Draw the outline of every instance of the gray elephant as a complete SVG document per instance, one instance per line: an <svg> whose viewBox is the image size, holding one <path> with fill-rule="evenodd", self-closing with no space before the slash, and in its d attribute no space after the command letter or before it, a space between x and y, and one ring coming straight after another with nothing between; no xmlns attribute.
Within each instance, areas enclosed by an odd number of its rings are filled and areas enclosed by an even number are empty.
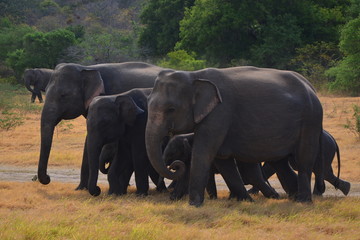
<svg viewBox="0 0 360 240"><path fill-rule="evenodd" d="M163 158L168 166L176 160L182 160L186 166L186 170L184 175L181 179L176 181L173 192L171 194L171 199L180 199L185 194L187 194L188 188L189 175L191 160L191 156L194 134L182 134L174 136L167 145L163 153ZM266 198L279 198L279 195L273 188L266 184L261 171L260 164L256 163L249 163L237 162L238 169L244 184L250 184L259 188ZM223 162L215 159L215 163L211 168L206 189L211 199L217 198L217 193L215 179L215 174L219 172L215 165ZM229 180L225 178L224 180L227 181L232 197L235 190L230 188L232 181L237 181L237 179L231 179Z"/></svg>
<svg viewBox="0 0 360 240"><path fill-rule="evenodd" d="M313 172L315 176L315 178L319 178L319 175L324 174L324 179L333 185L336 189L340 189L346 196L349 192L351 187L350 183L344 180L340 179L340 151L337 143L333 136L327 131L323 130L323 133L321 139L322 156L318 154L315 164L313 168ZM263 165L263 169L264 177L267 179L273 175L276 172L274 168L272 168L270 164L266 163ZM332 164L335 154L337 155L338 167L338 171L337 176L334 175L332 167ZM325 189L315 184L313 192L316 195L321 195L324 193ZM297 166L296 162L294 158L289 158L289 162L292 167L296 170ZM249 190L253 193L257 192L257 187ZM315 181L316 184L319 181Z"/></svg>
<svg viewBox="0 0 360 240"><path fill-rule="evenodd" d="M159 190L166 190L164 181L159 181L159 175L153 168L150 163L147 156L144 137L147 118L147 98L152 89L148 88L146 89L134 89L127 92L115 95L103 96L99 96L94 98L89 107L87 118L87 148L90 174L89 176L88 189L91 195L98 196L101 191L97 184L100 159L100 155L103 154L102 158L111 163L108 173L108 177L110 188L108 192L120 195L126 193L131 173L135 172L136 193L139 195L148 195L149 183L149 175ZM106 144L111 144L107 146L108 156L101 151ZM117 148L114 159L110 157L114 154L114 147ZM101 163L101 169L104 170L103 163Z"/></svg>
<svg viewBox="0 0 360 240"><path fill-rule="evenodd" d="M303 202L312 202L312 197L310 184L312 169L318 153L322 124L323 113L321 104L311 84L299 74L294 72L252 67L237 67L222 69L205 69L191 72L166 70L159 73L152 92L148 100L148 107L149 113L145 136L148 155L151 163L161 176L171 179L178 179L184 171L185 167L181 161L175 161L169 168L178 170L172 171L166 167L162 157L161 148L162 139L167 135L194 132L194 136L189 185L189 201L190 205L200 206L204 200L204 193L211 165L215 158L224 159L235 157L241 162L255 163L270 161L276 163L294 153L298 164L298 175L286 180L294 183L289 190L296 193L296 200ZM277 164L273 164L277 171L281 171ZM279 180L285 182L283 178Z"/></svg>
<svg viewBox="0 0 360 240"><path fill-rule="evenodd" d="M43 101L41 91L45 92L47 86L53 72L53 70L52 69L42 68L36 68L34 69L27 69L25 70L23 78L24 78L24 83L27 89L32 93L31 102L34 103L36 98L37 96L39 101L41 104ZM30 87L33 86L33 88Z"/></svg>
<svg viewBox="0 0 360 240"><path fill-rule="evenodd" d="M137 62L102 64L88 66L84 66L76 64L59 64L55 69L47 88L47 95L42 112L41 119L41 141L40 156L38 166L38 179L43 184L49 184L50 178L47 174L47 168L54 130L55 126L63 119L73 119L81 115L86 117L89 104L95 96L115 94L124 92L134 88L142 87L144 88L153 87L154 82L157 75L163 69L159 67L145 63ZM89 171L88 169L87 148L85 142L81 171L81 176L80 183L77 189L82 189L87 188Z"/></svg>

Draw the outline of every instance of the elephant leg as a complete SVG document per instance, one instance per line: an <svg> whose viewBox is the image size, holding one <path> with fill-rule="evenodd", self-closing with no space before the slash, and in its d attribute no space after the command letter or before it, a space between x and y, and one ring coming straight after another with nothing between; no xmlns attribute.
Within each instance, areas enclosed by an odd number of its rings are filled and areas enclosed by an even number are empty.
<svg viewBox="0 0 360 240"><path fill-rule="evenodd" d="M135 179L136 185L137 191L136 189L136 194L140 196L144 196L148 195L149 185L148 172L145 165L141 164L145 161L139 161L139 159L135 159L134 162Z"/></svg>
<svg viewBox="0 0 360 240"><path fill-rule="evenodd" d="M120 139L118 145L118 150L115 156L114 160L111 164L109 168L108 176L109 186L109 190L108 194L122 195L127 193L127 190L131 176L134 170L130 151L127 145L123 142Z"/></svg>
<svg viewBox="0 0 360 240"><path fill-rule="evenodd" d="M208 194L211 200L212 199L217 199L217 191L215 179L215 175L214 171L211 171L209 177L208 182L206 188Z"/></svg>
<svg viewBox="0 0 360 240"><path fill-rule="evenodd" d="M214 163L215 163L216 168L218 169L220 173L223 177L231 193L232 198L233 197L237 197L238 200L248 200L252 201L252 199L248 193L244 185L244 183L237 168L234 158L230 158L226 159L215 159Z"/></svg>
<svg viewBox="0 0 360 240"><path fill-rule="evenodd" d="M37 95L36 93L32 93L31 100L32 103L34 103Z"/></svg>
<svg viewBox="0 0 360 240"><path fill-rule="evenodd" d="M270 186L266 183L262 173L260 164L254 163L245 163L237 161L238 167L241 175L246 181L247 182L257 188L262 192L265 197L278 199L279 198L279 194Z"/></svg>
<svg viewBox="0 0 360 240"><path fill-rule="evenodd" d="M270 165L276 170L277 176L283 188L290 198L295 198L298 191L298 181L296 173L293 170L290 166L287 158L281 160L273 162L269 162Z"/></svg>
<svg viewBox="0 0 360 240"><path fill-rule="evenodd" d="M298 192L296 197L296 201L301 202L312 202L311 185L311 176L319 149L320 149L319 142L320 132L318 136L313 128L310 126L304 126L301 133L301 138L299 142L298 148L296 150L296 155L295 159L297 163L298 167ZM323 175L318 176L323 178Z"/></svg>
<svg viewBox="0 0 360 240"><path fill-rule="evenodd" d="M40 103L44 102L43 101L42 95L40 90L37 94L37 96L39 100Z"/></svg>
<svg viewBox="0 0 360 240"><path fill-rule="evenodd" d="M349 191L350 191L351 185L350 183L346 181L336 177L333 173L333 171L331 167L330 169L325 175L325 180L332 184L336 189L340 189L343 193L344 195L348 195Z"/></svg>
<svg viewBox="0 0 360 240"><path fill-rule="evenodd" d="M266 162L261 166L260 167L261 171L264 179L265 180L269 179L272 175L276 173L275 169L268 163ZM248 190L248 193L253 194L258 194L259 190L260 191L257 187L253 186L252 188Z"/></svg>
<svg viewBox="0 0 360 240"><path fill-rule="evenodd" d="M173 200L178 200L188 193L189 185L190 171L190 167L186 165L186 169L184 175L179 178L174 185L174 189L173 190L170 194L170 199Z"/></svg>
<svg viewBox="0 0 360 240"><path fill-rule="evenodd" d="M84 190L88 188L89 170L89 166L87 150L87 137L86 137L84 145L83 156L81 168L80 177L80 182L76 190Z"/></svg>
<svg viewBox="0 0 360 240"><path fill-rule="evenodd" d="M113 162L110 166L108 174L109 190L108 194L122 195L127 193L127 189L128 187L129 181L133 172L133 170L132 165L126 164L123 162L130 162L130 160L125 160L123 156L121 159L117 159L113 161ZM118 156L115 158L119 158Z"/></svg>
<svg viewBox="0 0 360 240"><path fill-rule="evenodd" d="M149 171L149 175L152 181L156 186L156 190L159 192L166 192L167 190L167 188L164 181L164 178L159 175L151 165L147 158Z"/></svg>

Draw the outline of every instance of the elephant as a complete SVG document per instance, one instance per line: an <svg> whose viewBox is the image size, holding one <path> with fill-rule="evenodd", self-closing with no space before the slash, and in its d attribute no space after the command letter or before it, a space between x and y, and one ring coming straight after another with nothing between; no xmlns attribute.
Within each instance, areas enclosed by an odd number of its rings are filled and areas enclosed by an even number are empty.
<svg viewBox="0 0 360 240"><path fill-rule="evenodd" d="M171 199L180 199L183 195L187 193L188 187L188 180L191 161L191 154L194 135L193 132L189 134L182 134L174 136L169 142L166 147L163 153L163 158L168 166L175 160L179 160L183 161L186 166L186 177L185 175L179 180L177 180L174 190L171 194ZM245 184L250 184L257 187L261 190L265 197L272 198L279 198L279 195L273 188L266 184L261 171L260 165L257 163L249 163L237 162L237 166L240 173L241 177ZM214 163L211 167L210 173L206 189L211 200L217 198L217 192L216 187L215 178L214 174L219 173L217 168ZM237 192L230 189L231 193L230 197L234 197L233 192ZM215 163L221 164L221 161L215 159ZM235 181L238 179L230 179L230 181ZM230 182L227 186L231 186Z"/></svg>
<svg viewBox="0 0 360 240"><path fill-rule="evenodd" d="M41 119L41 139L40 154L37 173L39 182L43 184L49 184L51 179L47 174L47 166L52 143L53 135L55 126L63 119L74 119L82 114L86 119L89 104L95 96L116 94L130 90L134 88L144 88L153 87L154 82L157 74L164 69L150 64L138 62L125 62L123 63L111 63L86 66L70 63L63 63L56 66L46 90L47 96L42 110ZM88 185L88 179L89 173L87 155L86 139L85 141L84 152L82 161L80 183L76 189L86 189Z"/></svg>
<svg viewBox="0 0 360 240"><path fill-rule="evenodd" d="M318 154L315 164L313 168L313 173L317 179L322 173L322 167L323 169L324 179L333 185L336 189L340 189L345 196L350 192L351 184L344 180L340 179L340 151L337 142L331 134L324 129L321 139L322 156ZM276 171L269 164L265 162L263 166L263 172L266 179L272 176ZM332 164L335 154L337 155L338 165L338 171L337 176L334 175L332 167ZM321 189L316 183L313 190L313 194L318 195L322 195L326 189ZM296 170L297 166L296 162L294 158L289 158L289 162L292 167ZM253 193L257 193L258 192L257 188L253 188L249 190Z"/></svg>
<svg viewBox="0 0 360 240"><path fill-rule="evenodd" d="M311 173L319 148L323 116L322 107L315 90L308 80L296 72L247 66L221 69L209 68L196 71L185 71L165 70L160 72L156 78L154 88L148 99L148 120L145 134L146 146L150 162L158 173L163 177L174 180L180 178L185 171L185 164L180 161L175 161L167 168L162 157L161 148L161 143L164 136L188 133L194 132L193 148L192 152L189 185L189 204L197 207L202 205L204 201L204 193L211 165L215 157L222 160L233 157L242 162L253 163L271 161L276 170L280 172L278 166L284 158L295 153L298 166L298 175L294 175L289 179L280 179L281 183L292 182L290 192L296 192L295 200L301 202L312 202L311 185Z"/></svg>
<svg viewBox="0 0 360 240"><path fill-rule="evenodd" d="M159 181L159 175L152 167L147 156L144 137L147 118L147 98L153 88L149 88L143 89L137 88L120 94L95 97L89 107L87 117L87 149L89 165L89 174L88 189L90 194L97 197L101 191L97 184L98 175L100 160L100 155L103 154L103 160L109 160L109 156L114 155L114 147L118 149L114 158L110 158L110 167L108 171L109 193L113 193L119 195L126 193L131 175L135 170L136 194L141 195L147 195L149 187L148 176L150 176L158 189L162 190L166 189L164 181ZM102 150L106 143L109 154L105 154ZM104 169L103 162L101 168Z"/></svg>
<svg viewBox="0 0 360 240"><path fill-rule="evenodd" d="M35 68L33 69L27 69L25 70L23 78L24 78L24 83L27 89L32 93L31 102L34 103L36 98L37 96L39 101L41 104L43 101L41 91L45 92L47 86L50 80L52 74L54 70L45 68ZM30 87L33 86L33 89Z"/></svg>

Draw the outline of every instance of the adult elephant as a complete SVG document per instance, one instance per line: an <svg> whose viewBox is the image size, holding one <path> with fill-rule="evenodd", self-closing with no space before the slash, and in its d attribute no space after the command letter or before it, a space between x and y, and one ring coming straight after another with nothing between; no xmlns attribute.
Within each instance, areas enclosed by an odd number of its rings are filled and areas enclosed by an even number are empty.
<svg viewBox="0 0 360 240"><path fill-rule="evenodd" d="M299 74L294 72L251 67L236 67L223 69L205 69L191 72L167 70L159 73L152 92L148 100L148 107L149 113L145 137L149 159L156 170L163 176L170 179L176 179L180 177L178 171L171 171L165 166L160 149L162 138L169 134L177 134L194 132L189 188L189 201L190 205L200 206L204 199L204 190L207 183L210 168L214 158L226 159L234 157L243 162L256 163L264 161L274 161L282 159L295 152L299 170L297 179L290 179L298 184L296 200L310 202L312 197L310 187L311 171L318 153L323 114L321 104L311 84ZM176 160L169 168L176 169L181 169L185 168L184 164Z"/></svg>
<svg viewBox="0 0 360 240"><path fill-rule="evenodd" d="M45 90L48 84L50 79L53 72L53 70L52 69L42 68L36 68L34 69L27 69L25 70L23 78L24 78L24 83L27 89L32 93L31 102L34 103L36 98L37 96L39 101L41 104L43 101L41 91L45 92ZM30 87L33 86L33 88Z"/></svg>
<svg viewBox="0 0 360 240"><path fill-rule="evenodd" d="M159 180L159 175L153 168L150 163L147 156L144 137L147 118L147 98L153 88L140 89L138 88L120 94L105 96L99 96L94 98L89 107L87 118L87 148L90 172L88 187L90 194L97 197L101 191L97 184L101 151L106 144L110 144L111 148L106 151L114 152L112 148L117 147L116 157L112 160L108 174L108 178L110 187L109 192L120 195L126 193L131 174L135 171L136 194L141 195L148 195L149 183L149 175L159 190L166 190L164 182ZM101 156L106 160L109 156ZM115 146L113 142L119 142Z"/></svg>
<svg viewBox="0 0 360 240"><path fill-rule="evenodd" d="M50 178L47 174L47 166L53 138L54 128L62 119L73 119L81 115L86 116L89 104L95 96L121 93L137 87L153 87L154 82L157 75L163 69L159 67L145 63L137 62L129 62L125 63L99 64L98 65L84 66L76 64L59 64L55 69L47 88L47 95L42 112L41 119L41 143L40 156L38 166L38 179L43 184L49 184ZM82 189L87 188L88 182L88 177L87 148L85 142L84 152L81 170L81 178L80 183L77 189Z"/></svg>

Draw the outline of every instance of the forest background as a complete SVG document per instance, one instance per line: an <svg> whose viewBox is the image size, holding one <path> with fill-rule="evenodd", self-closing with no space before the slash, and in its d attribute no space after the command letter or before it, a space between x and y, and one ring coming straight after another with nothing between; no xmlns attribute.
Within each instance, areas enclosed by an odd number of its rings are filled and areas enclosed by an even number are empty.
<svg viewBox="0 0 360 240"><path fill-rule="evenodd" d="M72 62L86 65L109 62L144 61L166 67L185 70L193 70L209 67L225 67L247 65L293 70L299 72L309 79L320 92L360 96L360 0L267 0L263 1L243 0L66 0L0 0L0 82L22 83L22 74L26 68L53 68L60 62Z"/></svg>

